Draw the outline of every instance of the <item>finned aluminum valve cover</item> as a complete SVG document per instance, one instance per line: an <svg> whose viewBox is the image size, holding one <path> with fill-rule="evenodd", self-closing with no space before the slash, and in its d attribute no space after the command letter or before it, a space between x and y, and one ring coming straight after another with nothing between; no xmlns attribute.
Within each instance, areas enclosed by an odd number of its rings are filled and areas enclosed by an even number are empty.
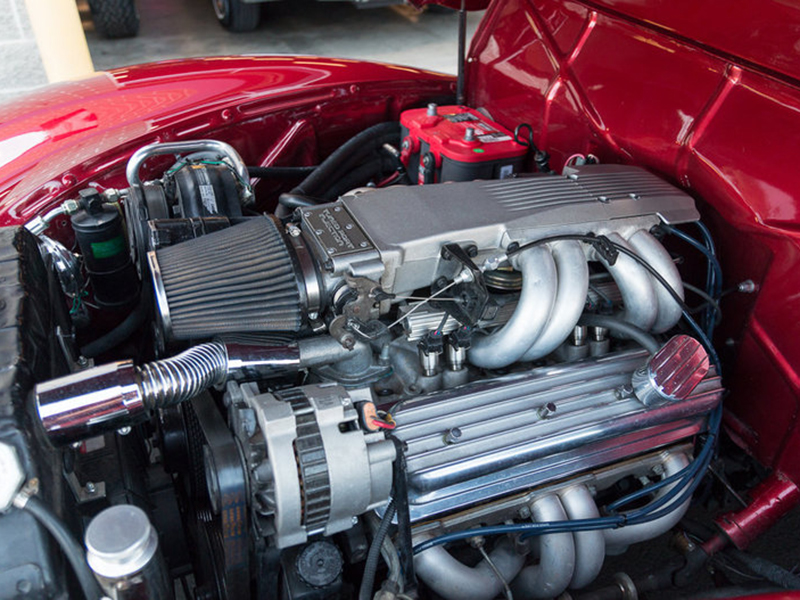
<svg viewBox="0 0 800 600"><path fill-rule="evenodd" d="M719 378L712 370L685 399L648 408L634 395L631 381L633 373L647 363L647 352L635 350L558 366L534 369L526 373L476 383L402 402L392 413L397 425L395 435L407 444L406 455L411 519L418 521L565 478L683 440L704 430L708 413L720 402L722 389Z"/></svg>
<svg viewBox="0 0 800 600"><path fill-rule="evenodd" d="M480 257L490 255L514 242L523 243L544 237L565 233L596 234L621 233L625 238L637 229L647 229L661 222L676 224L699 219L693 198L645 169L621 165L590 165L568 169L563 176L537 176L512 179L417 186L395 186L371 192L343 197L339 202L302 209L303 233L329 272L361 274L373 277L376 269L384 291L402 293L427 286L454 264L442 268L441 247L446 244L474 245L484 254L474 260L480 265Z"/></svg>

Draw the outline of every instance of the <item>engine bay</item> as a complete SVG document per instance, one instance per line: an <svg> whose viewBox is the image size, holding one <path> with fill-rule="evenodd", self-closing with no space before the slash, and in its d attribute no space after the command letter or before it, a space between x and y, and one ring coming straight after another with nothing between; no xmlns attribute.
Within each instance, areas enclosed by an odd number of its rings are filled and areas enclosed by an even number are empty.
<svg viewBox="0 0 800 600"><path fill-rule="evenodd" d="M645 169L577 155L556 174L521 125L513 133L470 108L430 105L364 130L315 167L247 167L233 146L217 140L162 142L139 148L127 163L128 188L90 188L25 224L58 288L50 300L64 316L58 337L68 374L35 384L35 416L49 444L69 456L68 476L79 507L86 507L88 563L105 593L113 597L173 597L173 586L192 577L192 598L553 598L593 586L606 559L669 532L685 515L714 455L722 413L721 364L712 343L723 289L713 241L691 196ZM259 177L301 182L278 198L274 211L256 210ZM159 157L174 161L157 177L141 180L142 166ZM146 561L130 549L150 539ZM130 533L110 540L100 532L116 528ZM69 228L51 227L67 217ZM736 291L754 291L746 281Z"/></svg>

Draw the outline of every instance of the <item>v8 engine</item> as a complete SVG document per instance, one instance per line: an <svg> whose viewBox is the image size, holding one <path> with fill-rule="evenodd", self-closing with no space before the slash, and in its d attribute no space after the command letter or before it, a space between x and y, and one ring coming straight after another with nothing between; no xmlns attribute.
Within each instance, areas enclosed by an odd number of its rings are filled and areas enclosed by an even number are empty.
<svg viewBox="0 0 800 600"><path fill-rule="evenodd" d="M233 149L217 141L181 145L157 144L138 151L128 168L129 188L88 194L60 210L96 228L90 241L76 229L93 287L108 290L109 304L140 288L145 336L152 337L152 359L137 362L105 350L107 361L36 386L37 416L52 443L92 449L91 441L139 428L157 441L165 468L177 484L178 505L208 572L194 575L210 597L232 598L273 593L278 578L285 598L371 597L377 582L385 599L434 594L444 598L549 598L593 583L607 556L666 532L682 517L712 452L723 392L707 331L687 313L682 275L663 238L669 231L700 219L693 199L656 175L635 166L592 164L566 166L562 173L520 173L521 155L515 150L508 169L492 164L506 179L439 181L433 171L423 185L399 185L404 172L432 167L389 147L385 157L401 175L389 185L353 188L326 202L313 202L294 189L275 215L248 210L254 198L247 169ZM59 243L44 237L46 219L30 226L61 259L60 280L68 296L79 270ZM158 179L139 180L143 161L168 153L183 156ZM108 266L119 235L128 236L120 261ZM125 206L125 230L118 223L117 203ZM128 282L122 295L116 280Z"/></svg>

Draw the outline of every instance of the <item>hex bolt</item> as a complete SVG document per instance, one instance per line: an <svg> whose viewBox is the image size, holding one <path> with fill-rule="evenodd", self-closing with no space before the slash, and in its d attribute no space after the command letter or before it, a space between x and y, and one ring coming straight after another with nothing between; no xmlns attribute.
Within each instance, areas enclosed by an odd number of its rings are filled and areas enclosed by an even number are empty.
<svg viewBox="0 0 800 600"><path fill-rule="evenodd" d="M518 509L518 517L521 519L526 519L530 518L531 514L531 510L530 509L527 505L524 505Z"/></svg>
<svg viewBox="0 0 800 600"><path fill-rule="evenodd" d="M475 536L467 540L470 546L476 549L482 548L485 543L485 538L482 536Z"/></svg>
<svg viewBox="0 0 800 600"><path fill-rule="evenodd" d="M538 409L538 413L541 419L546 419L552 417L557 411L557 407L554 402L549 402L542 406Z"/></svg>
<svg viewBox="0 0 800 600"><path fill-rule="evenodd" d="M741 282L737 285L737 290L742 293L754 293L757 289L756 284L752 280L748 279Z"/></svg>
<svg viewBox="0 0 800 600"><path fill-rule="evenodd" d="M120 436L125 436L131 433L132 429L131 426L125 426L118 429L117 432Z"/></svg>
<svg viewBox="0 0 800 600"><path fill-rule="evenodd" d="M88 494L92 495L96 493L96 485L92 482L90 481L85 484L85 489Z"/></svg>
<svg viewBox="0 0 800 600"><path fill-rule="evenodd" d="M462 436L462 432L459 427L454 427L447 431L444 438L446 444L454 444L458 442Z"/></svg>
<svg viewBox="0 0 800 600"><path fill-rule="evenodd" d="M631 397L635 394L633 388L631 384L625 384L616 389L614 392L615 397L620 400L626 399Z"/></svg>

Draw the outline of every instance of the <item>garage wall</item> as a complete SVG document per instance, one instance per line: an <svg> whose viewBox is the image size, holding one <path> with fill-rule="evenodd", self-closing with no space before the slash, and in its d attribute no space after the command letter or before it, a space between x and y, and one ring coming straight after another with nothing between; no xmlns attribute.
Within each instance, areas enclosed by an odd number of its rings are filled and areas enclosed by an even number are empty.
<svg viewBox="0 0 800 600"><path fill-rule="evenodd" d="M47 79L25 6L25 0L0 0L0 103L5 102L47 83Z"/></svg>

